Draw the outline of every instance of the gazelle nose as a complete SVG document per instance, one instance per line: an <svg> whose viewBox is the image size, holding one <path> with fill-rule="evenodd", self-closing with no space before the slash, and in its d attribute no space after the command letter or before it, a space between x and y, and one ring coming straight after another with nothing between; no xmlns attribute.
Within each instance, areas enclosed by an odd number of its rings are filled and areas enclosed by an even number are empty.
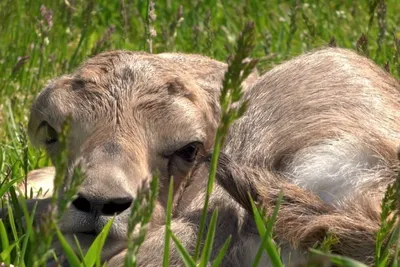
<svg viewBox="0 0 400 267"><path fill-rule="evenodd" d="M78 198L73 201L72 204L75 208L81 211L91 213L89 212L94 212L100 215L109 215L107 216L117 215L128 209L131 205L134 199L131 197L115 198L106 200L102 199L97 200L93 199L90 200L83 195L79 195Z"/></svg>

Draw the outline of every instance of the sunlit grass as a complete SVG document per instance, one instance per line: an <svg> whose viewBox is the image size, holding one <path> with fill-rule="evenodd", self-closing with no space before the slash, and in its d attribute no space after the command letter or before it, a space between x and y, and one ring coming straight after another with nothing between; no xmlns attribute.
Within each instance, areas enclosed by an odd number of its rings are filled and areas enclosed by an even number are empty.
<svg viewBox="0 0 400 267"><path fill-rule="evenodd" d="M241 50L236 50L239 33L247 21L254 21L254 47L246 52L253 58L261 59L257 67L263 71L291 57L312 49L334 43L338 46L355 49L374 60L396 77L400 77L400 6L397 0L345 1L265 1L261 0L243 1L214 0L190 1L157 1L154 7L147 1L97 1L5 0L0 2L0 195L3 201L6 196L11 199L15 208L0 225L0 261L18 266L42 266L48 258L53 256L50 246L52 238L37 239L52 230L54 237L63 240L51 217L47 228L35 230L32 226L32 219L24 205L17 206L17 194L11 185L24 179L30 170L50 165L50 161L43 151L33 149L28 141L26 131L30 104L35 96L45 85L47 80L71 71L88 57L105 50L115 49L143 50L155 53L176 51L203 54L225 61L229 55L237 55ZM382 224L377 243L376 266L389 265L387 241L398 250L397 239L398 225L386 215L395 209L396 186L389 190L383 206ZM165 238L171 238L188 265L204 265L209 257L209 249L212 244L213 224L218 217L214 212L207 234L200 231L195 255L190 255L184 248L179 246L179 241L172 232L167 231ZM95 253L104 241L102 234L93 248L85 257L82 252L77 255L64 242L64 248L69 262L74 266L85 266L100 265ZM265 241L263 245L276 266L280 266L278 251L273 242L268 226L273 220L256 219L258 228ZM146 224L150 218L149 210L140 206L137 201L140 216L135 219L136 224ZM144 191L143 200L149 204L154 203L155 179L150 191ZM56 203L61 211L73 197L77 184L73 184L66 202ZM63 179L65 154L56 165L58 169L58 178ZM230 239L228 239L212 265L217 266L221 261ZM339 266L341 262L355 266L353 261L329 255ZM127 258L127 265L131 266L135 262L134 258ZM168 265L168 248L165 253L164 266ZM137 251L138 247L130 247L130 251ZM238 72L232 72L234 79ZM232 90L232 85L224 85ZM207 244L201 249L199 244ZM145 231L139 236L144 238ZM397 267L396 259L392 264Z"/></svg>

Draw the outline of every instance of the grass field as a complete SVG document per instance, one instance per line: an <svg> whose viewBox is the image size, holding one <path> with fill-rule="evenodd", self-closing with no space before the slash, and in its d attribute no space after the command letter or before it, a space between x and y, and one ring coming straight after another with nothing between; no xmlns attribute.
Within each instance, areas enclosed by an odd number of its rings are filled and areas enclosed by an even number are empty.
<svg viewBox="0 0 400 267"><path fill-rule="evenodd" d="M278 63L309 50L330 44L357 50L388 70L396 77L400 78L400 5L397 0L333 1L288 1L254 0L233 1L229 0L179 1L164 0L156 2L154 11L148 13L148 1L66 0L62 1L42 0L1 0L0 6L0 182L24 178L28 171L52 164L44 152L32 147L27 139L26 129L30 105L35 96L43 87L47 80L71 71L87 58L102 51L113 49L144 50L155 53L176 51L202 54L224 61L234 50L237 36L247 21L255 22L256 44L251 56L260 59L258 68L262 73ZM13 251L7 259L8 263L19 256ZM5 257L0 250L0 260L7 261ZM0 197L4 194L0 186ZM18 239L18 234L12 237Z"/></svg>

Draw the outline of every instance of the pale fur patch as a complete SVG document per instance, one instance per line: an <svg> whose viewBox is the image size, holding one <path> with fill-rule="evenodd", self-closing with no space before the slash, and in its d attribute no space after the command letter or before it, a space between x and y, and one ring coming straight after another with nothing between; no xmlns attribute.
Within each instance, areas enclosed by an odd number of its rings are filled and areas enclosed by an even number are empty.
<svg viewBox="0 0 400 267"><path fill-rule="evenodd" d="M361 189L372 183L378 183L379 175L379 170L384 168L380 164L379 156L356 140L349 138L343 138L335 140L328 140L318 145L302 149L295 154L285 171L291 181L296 184L317 194L320 198L326 202L334 204L338 203L344 199L353 195Z"/></svg>

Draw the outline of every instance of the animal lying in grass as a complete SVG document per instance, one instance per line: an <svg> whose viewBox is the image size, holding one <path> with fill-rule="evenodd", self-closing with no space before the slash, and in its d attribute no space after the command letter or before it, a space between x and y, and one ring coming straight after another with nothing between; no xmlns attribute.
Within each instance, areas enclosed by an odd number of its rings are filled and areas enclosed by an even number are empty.
<svg viewBox="0 0 400 267"><path fill-rule="evenodd" d="M347 50L328 48L297 57L272 69L257 80L250 79L246 88L245 99L249 100L248 111L231 127L217 173L217 182L210 200L209 211L219 208L219 216L211 261L230 234L232 240L222 266L250 266L261 242L249 207L248 192L269 211L273 208L279 191L283 190L284 198L275 228L276 240L280 245L283 262L302 262L307 248L322 240L328 231L339 237L341 241L332 247L333 251L367 262L373 258L376 232L379 228L380 201L387 185L394 181L397 165L396 149L400 138L400 113L399 82L369 60ZM174 208L171 229L189 251L193 253L207 184L208 164L204 159L212 148L216 127L219 121L220 108L218 104L220 87L227 66L214 60L194 55L168 54L152 55L122 51L114 51L101 54L87 61L72 74L55 79L41 93L33 104L29 125L29 134L33 144L45 146L53 160L60 153L57 136L66 117L71 115L70 154L67 181L75 167L79 166L86 176L76 198L60 222L60 228L71 242L76 234L83 249L87 248L108 220L116 215L101 258L108 261L110 266L122 266L126 250L126 232L130 204L134 201L137 188L149 179L154 171L159 170L161 187L158 201L146 239L139 251L138 262L140 266L161 266L163 246L165 213L169 176L174 176ZM170 255L170 266L180 266L184 264L173 246ZM43 199L39 204L39 212L45 210L47 201ZM262 266L270 266L265 254L262 259Z"/></svg>

